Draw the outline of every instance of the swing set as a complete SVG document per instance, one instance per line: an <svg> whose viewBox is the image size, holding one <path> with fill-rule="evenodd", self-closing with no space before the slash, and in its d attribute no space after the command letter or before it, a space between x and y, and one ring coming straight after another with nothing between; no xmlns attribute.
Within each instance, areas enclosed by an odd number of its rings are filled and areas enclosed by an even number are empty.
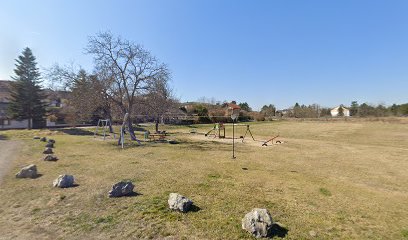
<svg viewBox="0 0 408 240"><path fill-rule="evenodd" d="M105 140L107 134L106 133L111 131L109 130L114 128L112 128L112 124L110 120L111 119L99 119L94 133L94 138L95 136L100 134L99 131L101 129L103 133L103 140ZM114 132L112 132L114 137L115 140L116 138L116 137Z"/></svg>
<svg viewBox="0 0 408 240"><path fill-rule="evenodd" d="M209 136L213 135L215 139L216 138L227 138L226 136L226 132L225 127L227 126L231 126L228 124L229 125L222 123L215 123L212 129L205 134L205 136ZM250 125L248 124L235 124L235 126L246 126L246 131L244 135L239 137L241 139L243 143L248 133L250 135L253 141L256 141L250 129Z"/></svg>
<svg viewBox="0 0 408 240"><path fill-rule="evenodd" d="M267 140L256 140L253 135L250 129L250 125L248 124L235 124L235 126L246 126L246 130L245 134L240 136L239 138L243 140L242 141L243 143L248 134L252 139L253 141L257 141L263 144L260 146L268 146L268 144L274 144L274 140L276 144L280 144L283 142L279 140L275 140L279 137L279 134L276 135ZM228 125L223 123L215 123L212 129L205 134L206 138L208 136L212 136L215 138L227 138L226 136L226 132L225 127L230 125Z"/></svg>

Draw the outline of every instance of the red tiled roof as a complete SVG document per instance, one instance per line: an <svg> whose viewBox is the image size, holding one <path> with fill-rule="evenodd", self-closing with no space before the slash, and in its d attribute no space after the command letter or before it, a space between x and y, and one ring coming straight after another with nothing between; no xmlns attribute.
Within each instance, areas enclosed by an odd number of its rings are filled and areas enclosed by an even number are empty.
<svg viewBox="0 0 408 240"><path fill-rule="evenodd" d="M238 105L233 103L228 103L228 108L233 109L240 109L242 108Z"/></svg>

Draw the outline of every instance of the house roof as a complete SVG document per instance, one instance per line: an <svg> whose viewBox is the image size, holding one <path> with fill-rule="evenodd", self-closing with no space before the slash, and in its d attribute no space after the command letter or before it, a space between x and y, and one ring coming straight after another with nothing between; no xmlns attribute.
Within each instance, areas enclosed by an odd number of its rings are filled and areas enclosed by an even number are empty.
<svg viewBox="0 0 408 240"><path fill-rule="evenodd" d="M231 109L240 109L242 108L238 105L233 103L228 103L228 108Z"/></svg>

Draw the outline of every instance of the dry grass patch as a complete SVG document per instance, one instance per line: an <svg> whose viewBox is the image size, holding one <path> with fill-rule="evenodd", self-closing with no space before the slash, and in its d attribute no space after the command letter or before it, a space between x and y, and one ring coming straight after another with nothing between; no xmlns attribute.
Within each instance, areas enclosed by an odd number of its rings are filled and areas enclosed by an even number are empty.
<svg viewBox="0 0 408 240"><path fill-rule="evenodd" d="M132 145L123 150L117 147L113 140L101 141L90 135L73 135L68 131L8 131L3 133L13 139L20 139L25 143L13 169L0 187L0 230L2 238L81 239L87 237L93 239L120 238L137 239L252 239L249 235L241 229L241 220L245 213L256 207L268 208L275 220L285 224L289 230L286 239L312 239L308 231L314 231L319 239L403 239L407 237L408 215L408 124L373 122L274 122L251 124L251 129L257 140L263 140L279 132L285 140L285 144L263 147L237 141L237 160L231 160L231 140L217 141L199 134L193 138L189 133L189 127L163 126L169 132L179 132L169 138L178 140L181 144L146 143L141 146ZM167 210L167 200L169 192L178 192L192 199L197 207L195 211L184 214ZM111 185L119 180L132 180L135 184L136 196L113 199L106 197ZM55 163L42 161L43 143L30 139L35 135L50 134L56 141L55 153L61 159ZM43 176L36 179L15 179L14 174L20 167L34 162ZM73 174L79 187L67 189L52 188L52 181L60 174ZM211 125L198 125L197 132L203 133L211 129Z"/></svg>

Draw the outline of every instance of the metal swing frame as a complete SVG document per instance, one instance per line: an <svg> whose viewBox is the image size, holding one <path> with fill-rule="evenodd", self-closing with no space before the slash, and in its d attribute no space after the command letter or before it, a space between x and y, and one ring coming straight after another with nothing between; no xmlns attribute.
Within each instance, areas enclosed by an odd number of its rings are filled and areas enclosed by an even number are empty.
<svg viewBox="0 0 408 240"><path fill-rule="evenodd" d="M94 136L95 138L99 132L99 128L102 128L103 130L103 140L105 140L106 136L107 129L112 127L112 123L111 123L110 119L99 119L97 125L95 129ZM114 139L116 139L116 136L114 132L113 133Z"/></svg>

